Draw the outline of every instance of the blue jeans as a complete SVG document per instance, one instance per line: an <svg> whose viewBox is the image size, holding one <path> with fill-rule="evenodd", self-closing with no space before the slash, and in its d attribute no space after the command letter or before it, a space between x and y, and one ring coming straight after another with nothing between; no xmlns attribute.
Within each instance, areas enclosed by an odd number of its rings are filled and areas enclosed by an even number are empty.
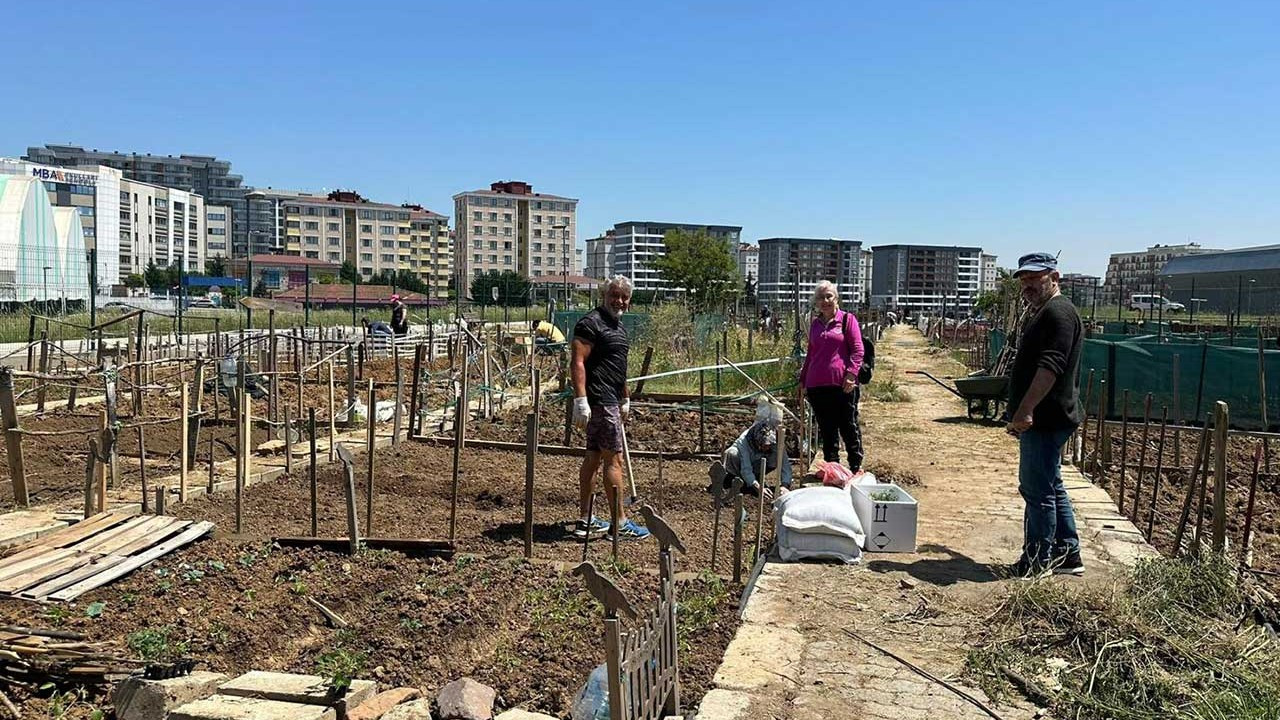
<svg viewBox="0 0 1280 720"><path fill-rule="evenodd" d="M1063 484L1061 474L1061 450L1072 431L1068 429L1043 431L1034 428L1020 434L1019 491L1025 502L1023 559L1046 564L1056 557L1079 550L1079 541L1072 504Z"/></svg>

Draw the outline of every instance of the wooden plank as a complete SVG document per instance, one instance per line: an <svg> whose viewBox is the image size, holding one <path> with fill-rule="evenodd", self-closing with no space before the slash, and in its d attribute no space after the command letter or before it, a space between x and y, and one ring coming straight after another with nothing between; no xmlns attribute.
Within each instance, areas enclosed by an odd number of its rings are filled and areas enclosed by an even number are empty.
<svg viewBox="0 0 1280 720"><path fill-rule="evenodd" d="M81 541L97 533L118 525L137 515L134 511L116 511L108 513L99 513L62 531L38 540L37 543L52 547L66 547Z"/></svg>
<svg viewBox="0 0 1280 720"><path fill-rule="evenodd" d="M191 526L179 535L151 548L144 553L134 556L99 573L49 596L49 599L66 601L74 599L84 593L106 584L135 570L166 554L191 542L211 531L214 526L212 522L202 521Z"/></svg>
<svg viewBox="0 0 1280 720"><path fill-rule="evenodd" d="M45 553L22 561L0 570L0 580L16 576L47 563L55 562L76 553L69 549L50 549Z"/></svg>
<svg viewBox="0 0 1280 720"><path fill-rule="evenodd" d="M158 543L165 538L178 532L181 528L171 527L177 522L181 522L169 516L152 516L145 521L138 523L135 527L134 532L123 534L94 548L93 552L100 555L109 555L114 554L129 555L137 551ZM125 550L132 547L132 551Z"/></svg>
<svg viewBox="0 0 1280 720"><path fill-rule="evenodd" d="M171 522L168 526L155 531L142 538L111 553L112 554L127 556L134 554L156 544L190 526L195 521L187 520L180 520L169 516Z"/></svg>
<svg viewBox="0 0 1280 720"><path fill-rule="evenodd" d="M28 588L17 594L21 597L42 602L50 594L96 574L127 559L122 554L92 557L89 563L71 572L62 574L58 577L48 580L36 586Z"/></svg>
<svg viewBox="0 0 1280 720"><path fill-rule="evenodd" d="M81 553L75 553L56 561L49 563L44 563L26 572L14 575L0 582L0 593L13 593L57 576L86 564L92 560L93 556Z"/></svg>
<svg viewBox="0 0 1280 720"><path fill-rule="evenodd" d="M95 535L70 547L78 551L84 552L93 551L98 547L110 540L125 534L133 534L140 524L151 521L155 516L138 516L127 522Z"/></svg>

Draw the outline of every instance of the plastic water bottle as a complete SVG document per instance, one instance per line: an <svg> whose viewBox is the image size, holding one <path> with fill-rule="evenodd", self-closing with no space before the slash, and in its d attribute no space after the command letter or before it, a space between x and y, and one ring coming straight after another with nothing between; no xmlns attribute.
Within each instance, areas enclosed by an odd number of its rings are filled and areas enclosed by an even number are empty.
<svg viewBox="0 0 1280 720"><path fill-rule="evenodd" d="M610 714L607 681L607 667L604 663L596 667L590 674L587 680L575 697L572 707L572 720L609 720Z"/></svg>

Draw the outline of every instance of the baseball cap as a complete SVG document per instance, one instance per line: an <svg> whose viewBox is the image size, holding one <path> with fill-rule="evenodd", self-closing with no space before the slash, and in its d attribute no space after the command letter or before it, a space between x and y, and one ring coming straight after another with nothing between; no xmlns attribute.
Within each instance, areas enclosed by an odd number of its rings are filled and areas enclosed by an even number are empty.
<svg viewBox="0 0 1280 720"><path fill-rule="evenodd" d="M1031 273L1042 272L1048 270L1058 270L1058 263L1057 256L1049 253L1038 252L1024 255L1019 258L1017 270L1013 273L1015 278L1024 273Z"/></svg>
<svg viewBox="0 0 1280 720"><path fill-rule="evenodd" d="M393 302L398 301L402 298L398 295L398 294L394 294L390 296L389 301Z"/></svg>

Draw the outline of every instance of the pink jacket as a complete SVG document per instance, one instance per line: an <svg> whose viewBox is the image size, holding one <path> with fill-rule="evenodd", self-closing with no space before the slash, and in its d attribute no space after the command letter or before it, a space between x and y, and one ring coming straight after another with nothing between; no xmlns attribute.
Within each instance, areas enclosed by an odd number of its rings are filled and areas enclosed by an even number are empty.
<svg viewBox="0 0 1280 720"><path fill-rule="evenodd" d="M859 323L854 315L838 309L831 323L825 322L821 316L814 318L810 326L808 348L800 378L805 388L841 385L846 374L857 377L863 358L864 350Z"/></svg>

